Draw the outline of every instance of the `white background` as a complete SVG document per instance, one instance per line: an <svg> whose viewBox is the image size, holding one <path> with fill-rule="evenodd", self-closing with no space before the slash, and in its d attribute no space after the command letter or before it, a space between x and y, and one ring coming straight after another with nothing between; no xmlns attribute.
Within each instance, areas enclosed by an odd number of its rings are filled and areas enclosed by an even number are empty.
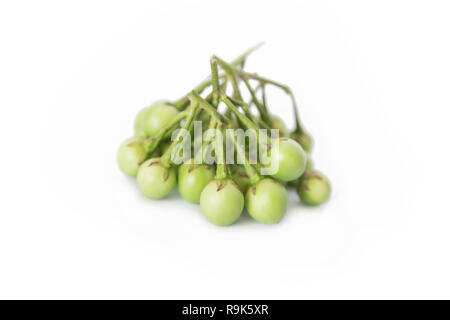
<svg viewBox="0 0 450 320"><path fill-rule="evenodd" d="M0 5L0 298L311 298L450 298L450 258L449 155L448 148L450 105L450 5L448 1L329 1L2 1ZM303 122L315 138L314 160L317 167L329 176L333 184L332 200L321 208L304 208L292 192L287 216L280 224L267 226L243 217L234 227L215 228L204 219L198 207L182 201L175 191L166 201L149 201L139 194L134 180L123 176L116 166L116 151L120 142L132 134L134 114L157 99L177 99L209 74L209 56L214 53L228 60L262 39L267 44L250 57L246 68L289 84L296 93ZM271 107L292 126L288 99L272 90Z"/></svg>

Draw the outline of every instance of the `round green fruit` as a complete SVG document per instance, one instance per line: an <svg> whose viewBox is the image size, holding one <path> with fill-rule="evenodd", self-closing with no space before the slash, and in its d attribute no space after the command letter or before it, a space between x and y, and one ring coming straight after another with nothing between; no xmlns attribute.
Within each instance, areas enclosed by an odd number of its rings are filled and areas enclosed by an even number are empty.
<svg viewBox="0 0 450 320"><path fill-rule="evenodd" d="M290 134L290 138L298 142L306 152L311 152L313 145L313 140L311 136L308 133L304 132L301 133L293 132Z"/></svg>
<svg viewBox="0 0 450 320"><path fill-rule="evenodd" d="M213 167L201 164L195 164L191 162L187 163L181 165L178 169L178 190L181 196L187 201L193 203L200 203L200 197L202 192L205 187L210 181L214 179L215 172Z"/></svg>
<svg viewBox="0 0 450 320"><path fill-rule="evenodd" d="M244 207L244 197L238 186L231 180L213 180L206 185L201 194L200 201L200 207L205 217L213 224L221 226L225 226L233 224L240 216Z"/></svg>
<svg viewBox="0 0 450 320"><path fill-rule="evenodd" d="M149 198L154 199L160 199L165 197L172 191L175 186L176 182L176 170L173 168L166 168L161 165L159 158L153 158L144 162L140 167L137 174L137 181L139 189L143 195Z"/></svg>
<svg viewBox="0 0 450 320"><path fill-rule="evenodd" d="M307 163L307 155L299 144L293 140L288 138L279 138L278 148L275 148L275 144L272 144L272 148L269 155L269 164L265 166L276 171L270 175L280 181L286 182L294 180L300 177L305 171Z"/></svg>
<svg viewBox="0 0 450 320"><path fill-rule="evenodd" d="M267 178L260 181L248 189L245 200L246 202L246 207L251 217L260 222L268 224L272 224L280 222L286 213L288 200L288 195L284 186L270 178Z"/></svg>
<svg viewBox="0 0 450 320"><path fill-rule="evenodd" d="M145 161L147 154L142 142L139 138L134 137L126 140L120 145L117 155L117 160L120 168L123 173L130 176L135 177L141 164Z"/></svg>
<svg viewBox="0 0 450 320"><path fill-rule="evenodd" d="M176 108L166 102L157 102L151 106L140 111L137 116L135 122L135 132L136 136L144 136L148 137L153 135L166 126L179 112Z"/></svg>
<svg viewBox="0 0 450 320"><path fill-rule="evenodd" d="M302 202L309 205L319 205L324 203L330 198L331 192L331 185L329 179L321 173L317 171L307 171L301 178L298 185L297 190L299 196Z"/></svg>

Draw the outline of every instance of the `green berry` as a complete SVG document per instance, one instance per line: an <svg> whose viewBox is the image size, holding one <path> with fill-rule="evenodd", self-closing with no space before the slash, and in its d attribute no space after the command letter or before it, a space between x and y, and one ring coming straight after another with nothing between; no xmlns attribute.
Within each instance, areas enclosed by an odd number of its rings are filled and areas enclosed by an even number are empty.
<svg viewBox="0 0 450 320"><path fill-rule="evenodd" d="M117 155L117 160L121 171L127 175L134 177L136 176L140 165L145 161L147 154L144 147L142 141L138 138L134 137L126 140L120 145Z"/></svg>
<svg viewBox="0 0 450 320"><path fill-rule="evenodd" d="M244 207L244 197L238 186L231 180L212 180L203 190L200 199L200 207L205 217L213 224L221 226L225 226L233 224L240 216Z"/></svg>
<svg viewBox="0 0 450 320"><path fill-rule="evenodd" d="M260 222L268 224L279 223L285 215L287 208L288 196L285 187L272 179L267 178L260 181L248 189L246 196L246 207L251 217Z"/></svg>
<svg viewBox="0 0 450 320"><path fill-rule="evenodd" d="M160 199L165 197L172 191L175 186L176 182L176 172L174 168L166 168L161 165L159 158L153 158L144 162L140 167L138 171L137 177L137 181L139 189L143 195L149 198L154 199Z"/></svg>
<svg viewBox="0 0 450 320"><path fill-rule="evenodd" d="M135 132L136 136L152 136L167 125L179 112L176 108L166 102L157 102L151 106L140 111L137 116L135 122Z"/></svg>
<svg viewBox="0 0 450 320"><path fill-rule="evenodd" d="M313 145L313 140L311 136L308 133L304 132L301 133L293 132L290 134L290 138L291 138L299 143L306 152L311 152Z"/></svg>
<svg viewBox="0 0 450 320"><path fill-rule="evenodd" d="M331 185L328 179L321 173L317 171L307 171L301 178L298 185L297 190L299 196L302 202L309 205L319 205L324 203L330 198L331 190Z"/></svg>
<svg viewBox="0 0 450 320"><path fill-rule="evenodd" d="M279 138L278 150L273 148L270 152L270 163L268 167L274 166L276 169L275 173L271 174L271 176L281 181L286 182L294 180L300 177L304 172L306 168L307 156L303 149L298 143L291 139L287 138Z"/></svg>
<svg viewBox="0 0 450 320"><path fill-rule="evenodd" d="M178 190L181 196L187 201L193 203L200 203L200 197L202 192L204 188L210 181L214 179L215 172L213 167L205 165L199 164L195 164L191 162L183 164L178 168Z"/></svg>

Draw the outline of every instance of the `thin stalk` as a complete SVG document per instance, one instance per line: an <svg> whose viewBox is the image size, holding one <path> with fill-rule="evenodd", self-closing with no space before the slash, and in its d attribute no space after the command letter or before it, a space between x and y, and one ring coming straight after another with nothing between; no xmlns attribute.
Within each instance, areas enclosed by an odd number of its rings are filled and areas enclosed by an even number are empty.
<svg viewBox="0 0 450 320"><path fill-rule="evenodd" d="M217 168L216 169L216 177L214 177L218 180L224 180L228 178L228 173L226 165L224 149L224 145L222 129L223 129L223 124L218 124L216 128L216 131L214 139L215 139L215 151Z"/></svg>
<svg viewBox="0 0 450 320"><path fill-rule="evenodd" d="M263 128L267 129L271 129L270 128L264 121L259 121L250 111L247 104L245 102L241 101L228 97L229 100L236 105L240 106L248 118L255 123L260 124Z"/></svg>
<svg viewBox="0 0 450 320"><path fill-rule="evenodd" d="M177 109L182 110L188 106L189 102L187 95L186 95L181 98L173 103ZM210 79L203 82L193 89L193 91L198 92L196 93L201 94L205 89L209 87L212 83L211 79Z"/></svg>
<svg viewBox="0 0 450 320"><path fill-rule="evenodd" d="M188 96L188 97L191 102L191 103L195 102L201 106L205 111L209 113L211 117L215 119L218 123L222 123L222 117L214 107L204 99L197 93L193 90Z"/></svg>
<svg viewBox="0 0 450 320"><path fill-rule="evenodd" d="M166 168L169 168L171 164L171 156L172 152L177 145L183 140L185 132L189 129L197 113L198 105L198 104L194 102L195 103L191 103L190 107L186 111L188 112L187 115L186 119L181 129L183 129L178 132L177 136L166 151L164 153L161 157L161 165Z"/></svg>
<svg viewBox="0 0 450 320"><path fill-rule="evenodd" d="M234 145L238 156L243 162L243 166L245 171L248 176L251 183L253 185L260 181L262 179L261 177L256 170L250 163L247 156L244 148L238 143L237 138L235 134L232 134L233 138ZM226 131L230 133L231 135L231 131Z"/></svg>
<svg viewBox="0 0 450 320"><path fill-rule="evenodd" d="M188 111L186 110L182 112L181 112L169 122L166 126L162 128L154 135L145 139L144 142L144 146L148 154L150 154L154 152L168 132L169 132L178 126L181 120L183 120L188 115Z"/></svg>
<svg viewBox="0 0 450 320"><path fill-rule="evenodd" d="M290 94L290 95L292 102L294 112L295 122L296 127L295 132L299 133L300 134L304 132L300 122L298 110L296 100L293 93Z"/></svg>
<svg viewBox="0 0 450 320"><path fill-rule="evenodd" d="M241 122L244 126L246 129L250 129L254 130L258 141L258 145L262 148L267 149L265 150L270 150L271 146L270 142L266 141L262 141L260 134L258 126L255 124L248 118L243 114L239 112L239 111L226 95L222 94L221 96L221 100L229 107Z"/></svg>
<svg viewBox="0 0 450 320"><path fill-rule="evenodd" d="M235 70L236 68L230 64L221 59L216 56L213 56L212 59L214 59L217 63L225 72L228 76L232 85L234 94L235 96L238 100L242 100L242 95L241 95L236 75Z"/></svg>
<svg viewBox="0 0 450 320"><path fill-rule="evenodd" d="M257 80L262 83L266 84L270 84L278 87L282 89L286 94L290 94L291 93L291 89L287 86L278 82L275 81L258 75L259 74L253 73L249 73L239 69L235 68L234 69L235 73L240 77L250 79Z"/></svg>
<svg viewBox="0 0 450 320"><path fill-rule="evenodd" d="M255 92L251 86L248 80L249 79L244 78L243 80L252 97L253 101L257 108L261 116L262 120L270 126L271 126L272 122L272 120L269 114L264 106L258 100Z"/></svg>
<svg viewBox="0 0 450 320"><path fill-rule="evenodd" d="M257 131L258 127L248 118L238 110L236 106L230 101L226 95L222 94L221 96L221 100L226 104L242 123L247 129L252 129Z"/></svg>
<svg viewBox="0 0 450 320"><path fill-rule="evenodd" d="M288 86L272 80L258 75L253 73L249 73L235 68L235 72L244 79L252 79L260 81L261 85L264 86L264 84L270 84L280 88L287 94L291 97L292 105L294 113L295 118L296 126L295 132L301 133L304 131L301 125L299 116L298 109L294 95L292 91Z"/></svg>
<svg viewBox="0 0 450 320"><path fill-rule="evenodd" d="M265 88L265 84L263 84L261 85L262 95L262 105L264 109L264 110L268 115L269 113L267 107L266 92ZM256 94L256 89L255 92Z"/></svg>
<svg viewBox="0 0 450 320"><path fill-rule="evenodd" d="M243 64L246 59L250 54L264 44L261 42L256 45L250 48L231 62L231 66L236 67ZM187 96L186 95L174 102L174 104L177 108L181 110L187 107L189 100ZM208 87L212 84L212 81L213 80L209 79L204 81L195 88L193 90L200 94ZM224 76L222 75L218 78L223 78Z"/></svg>
<svg viewBox="0 0 450 320"><path fill-rule="evenodd" d="M253 90L254 90L255 94L259 91L257 90L260 90L262 86L260 82ZM254 101L252 97L250 97L250 99L248 103L249 107L250 109L253 103L254 105Z"/></svg>
<svg viewBox="0 0 450 320"><path fill-rule="evenodd" d="M219 80L218 72L217 61L213 58L210 59L211 70L212 88L213 86L212 99L212 106L217 109L219 102L219 93L220 95Z"/></svg>
<svg viewBox="0 0 450 320"><path fill-rule="evenodd" d="M201 137L200 137L202 142L200 148L196 150L195 141L194 144L194 153L195 151L194 158L194 162L195 164L204 163L203 159L204 151L206 144L210 141L205 141L203 138L203 132ZM213 118L212 118L208 126L208 129L215 129L217 125L217 121Z"/></svg>
<svg viewBox="0 0 450 320"><path fill-rule="evenodd" d="M231 62L231 65L234 66L242 65L245 61L248 56L254 51L260 47L265 43L263 42L261 42L259 43L245 51L245 52Z"/></svg>

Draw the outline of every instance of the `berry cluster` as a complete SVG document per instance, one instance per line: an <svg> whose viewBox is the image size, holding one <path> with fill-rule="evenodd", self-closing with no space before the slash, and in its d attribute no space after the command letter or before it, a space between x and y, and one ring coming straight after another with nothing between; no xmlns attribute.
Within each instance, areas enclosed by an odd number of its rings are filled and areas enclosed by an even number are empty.
<svg viewBox="0 0 450 320"><path fill-rule="evenodd" d="M151 199L163 199L178 185L178 191L186 201L199 204L205 217L214 224L224 226L233 224L241 215L245 207L252 218L263 223L279 223L287 211L287 187L295 187L302 202L309 205L318 205L328 201L331 191L330 182L324 175L314 169L311 158L312 138L302 127L293 93L288 86L243 70L247 56L257 47L253 47L229 64L215 55L210 60L211 76L181 99L172 102L162 101L140 111L135 120L135 135L122 143L118 152L118 163L122 172L137 179L139 189L143 195ZM291 133L281 119L270 112L266 97L266 86L274 86L280 88L291 98L296 126ZM247 94L249 102L244 102L243 93Z"/></svg>

